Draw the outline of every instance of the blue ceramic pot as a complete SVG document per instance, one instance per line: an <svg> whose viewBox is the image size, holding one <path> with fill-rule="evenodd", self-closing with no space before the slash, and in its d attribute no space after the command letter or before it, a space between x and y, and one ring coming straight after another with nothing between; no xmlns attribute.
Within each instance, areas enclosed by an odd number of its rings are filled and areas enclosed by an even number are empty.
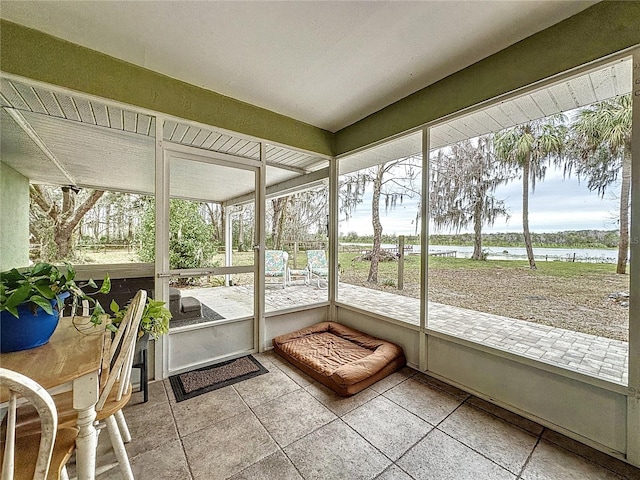
<svg viewBox="0 0 640 480"><path fill-rule="evenodd" d="M41 346L47 343L58 325L60 314L57 309L56 304L56 300L52 300L53 314L48 314L39 306L34 314L26 303L17 307L19 318L17 318L7 311L0 312L0 353L4 353L25 350ZM61 297L68 296L68 294Z"/></svg>

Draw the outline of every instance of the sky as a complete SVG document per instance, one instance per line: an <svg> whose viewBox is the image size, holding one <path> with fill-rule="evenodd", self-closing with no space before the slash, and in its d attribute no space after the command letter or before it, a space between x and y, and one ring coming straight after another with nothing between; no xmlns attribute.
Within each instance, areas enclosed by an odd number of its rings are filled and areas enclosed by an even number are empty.
<svg viewBox="0 0 640 480"><path fill-rule="evenodd" d="M613 230L618 228L617 220L619 184L612 185L602 198L595 192L589 191L585 181L578 181L575 177L563 178L562 170L550 166L544 181L536 183L535 193L530 190L529 209L529 223L531 231L537 233L588 229ZM514 182L501 186L496 190L495 195L498 199L503 199L510 213L508 220L503 217L497 218L493 227L483 226L483 233L500 232L518 232L522 230L522 181L517 178ZM380 216L384 234L411 235L415 234L415 221L419 199L404 199L403 204L385 213L383 200L381 204ZM357 208L352 217L347 222L341 214L339 230L342 235L354 231L361 235L371 235L373 231L370 214L371 194L371 185L369 185L362 203ZM456 233L446 230L440 231L430 228L430 233ZM461 230L462 233L474 231L472 225L468 228Z"/></svg>

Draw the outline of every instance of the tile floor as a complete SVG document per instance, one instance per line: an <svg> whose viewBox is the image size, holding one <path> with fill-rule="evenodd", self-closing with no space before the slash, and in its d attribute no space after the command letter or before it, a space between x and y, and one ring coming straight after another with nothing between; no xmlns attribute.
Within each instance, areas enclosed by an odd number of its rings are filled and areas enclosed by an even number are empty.
<svg viewBox="0 0 640 480"><path fill-rule="evenodd" d="M640 470L409 368L403 369L349 399L339 397L272 353L254 355L270 373L177 404L168 381L151 383L149 403L141 403L141 394L136 394L124 412L134 439L126 447L137 480L294 479L396 479L551 480L640 479ZM98 480L119 479L117 467L99 476ZM101 444L108 440L108 435L102 434Z"/></svg>

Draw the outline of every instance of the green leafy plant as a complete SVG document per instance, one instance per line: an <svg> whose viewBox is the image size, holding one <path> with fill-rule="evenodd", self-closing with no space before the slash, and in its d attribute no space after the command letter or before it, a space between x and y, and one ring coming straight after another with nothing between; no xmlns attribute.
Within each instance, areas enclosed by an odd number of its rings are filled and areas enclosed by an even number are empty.
<svg viewBox="0 0 640 480"><path fill-rule="evenodd" d="M141 319L138 335L140 337L148 332L152 338L157 339L163 335L167 334L169 330L169 322L172 316L169 310L164 306L166 302L157 301L153 299L147 298ZM129 307L129 303L122 309L115 300L110 303L110 308L113 313L113 324L118 324L124 319Z"/></svg>
<svg viewBox="0 0 640 480"><path fill-rule="evenodd" d="M86 294L75 282L76 271L70 263L65 264L65 272L61 271L58 267L49 263L38 263L30 268L14 269L0 273L0 311L7 311L19 319L18 305L26 305L34 314L39 306L48 314L54 314L54 309L61 312L64 307L64 299L69 295L72 299L71 307L73 315L85 299L93 307L90 322L96 325L101 323L105 311L97 301L89 296L98 293L109 293L111 285L109 275L105 275L102 285L99 289L93 280L89 280L86 285L97 290L91 294Z"/></svg>

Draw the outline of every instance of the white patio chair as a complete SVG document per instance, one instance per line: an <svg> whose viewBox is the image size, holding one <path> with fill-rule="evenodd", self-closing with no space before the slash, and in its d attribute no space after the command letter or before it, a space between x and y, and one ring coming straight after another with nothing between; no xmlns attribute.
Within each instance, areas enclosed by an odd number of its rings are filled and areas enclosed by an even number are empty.
<svg viewBox="0 0 640 480"><path fill-rule="evenodd" d="M75 446L75 439L78 433L77 428L58 428L58 420L55 403L47 391L34 381L23 375L8 369L0 368L0 388L9 390L9 400L7 405L2 407L3 413L7 417L6 430L0 455L2 464L2 480L27 479L31 480L58 479ZM20 410L17 406L27 402L35 411L39 419L38 428L23 433L17 426L17 420Z"/></svg>
<svg viewBox="0 0 640 480"><path fill-rule="evenodd" d="M309 281L313 280L314 276L317 278L318 286L320 289L320 280L323 279L328 280L328 264L325 251L323 250L307 250L307 267L309 271Z"/></svg>
<svg viewBox="0 0 640 480"><path fill-rule="evenodd" d="M288 253L281 250L265 250L265 277L272 278L282 279L283 290L286 286L288 277Z"/></svg>

